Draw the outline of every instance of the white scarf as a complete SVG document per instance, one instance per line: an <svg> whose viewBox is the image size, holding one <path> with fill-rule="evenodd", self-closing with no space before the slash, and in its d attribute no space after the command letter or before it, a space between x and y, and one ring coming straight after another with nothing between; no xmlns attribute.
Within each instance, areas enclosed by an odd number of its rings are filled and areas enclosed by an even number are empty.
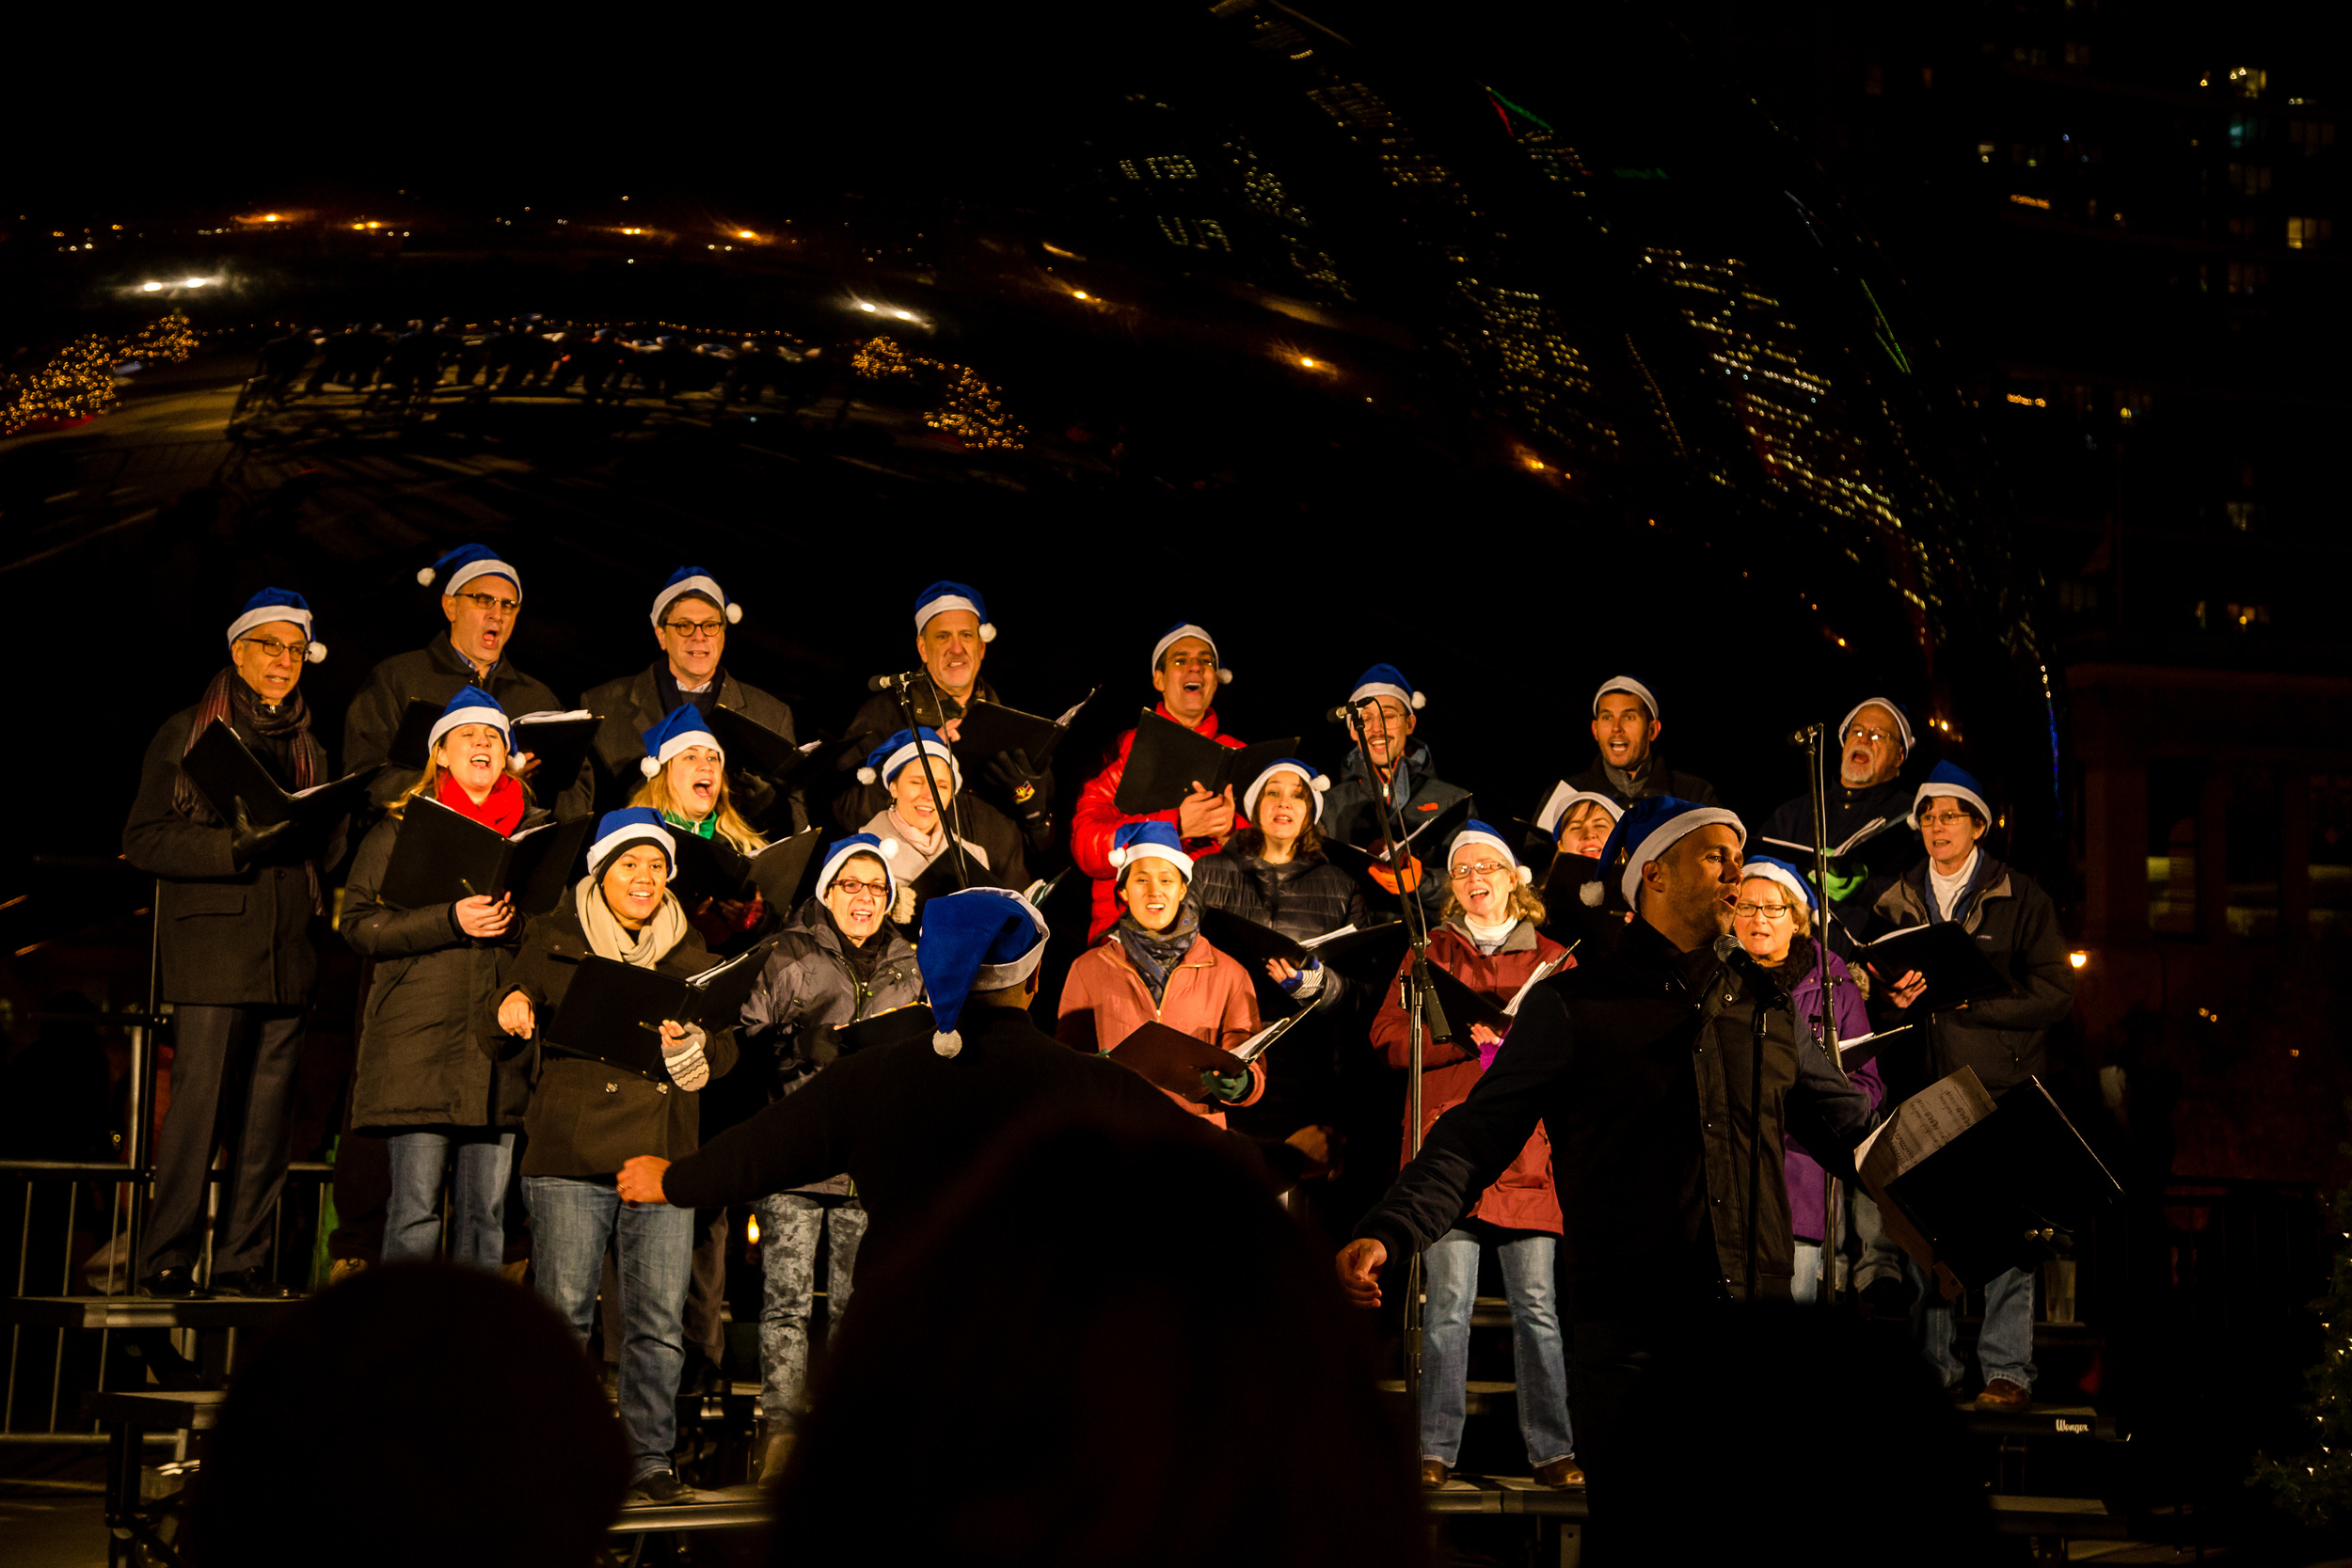
<svg viewBox="0 0 2352 1568"><path fill-rule="evenodd" d="M680 942L689 926L677 897L665 892L661 905L644 927L635 933L626 929L607 903L596 878L583 878L576 887L575 909L592 952L597 956L650 970Z"/></svg>
<svg viewBox="0 0 2352 1568"><path fill-rule="evenodd" d="M1956 903L1977 870L1980 851L1973 848L1968 858L1952 877L1947 878L1935 869L1931 861L1929 865L1929 874L1934 898L1943 919L1948 921L1956 918Z"/></svg>
<svg viewBox="0 0 2352 1568"><path fill-rule="evenodd" d="M1496 925L1487 925L1475 921L1465 911L1461 917L1461 927L1470 938L1482 956L1490 956L1500 948L1518 925L1518 918L1515 916Z"/></svg>

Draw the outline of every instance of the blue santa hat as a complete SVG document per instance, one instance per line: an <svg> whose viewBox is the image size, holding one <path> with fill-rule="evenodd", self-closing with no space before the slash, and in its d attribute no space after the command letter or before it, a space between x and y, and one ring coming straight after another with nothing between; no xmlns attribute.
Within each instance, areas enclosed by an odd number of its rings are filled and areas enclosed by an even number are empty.
<svg viewBox="0 0 2352 1568"><path fill-rule="evenodd" d="M1254 819L1258 799L1270 781L1279 773L1290 773L1298 777L1306 788L1311 805L1313 820L1319 823L1324 805L1324 799L1330 787L1330 780L1304 760L1284 756L1272 762L1248 784L1242 797L1242 815Z"/></svg>
<svg viewBox="0 0 2352 1568"><path fill-rule="evenodd" d="M470 724L483 724L497 728L510 752L509 766L513 765L511 726L507 715L494 697L481 689L469 685L460 689L450 700L429 732L427 746L428 757L437 749L443 736L454 729Z"/></svg>
<svg viewBox="0 0 2352 1568"><path fill-rule="evenodd" d="M1573 789L1565 780L1557 783L1534 820L1535 826L1557 840L1562 823L1579 805L1589 802L1602 808L1613 824L1622 817L1625 809L1613 798L1601 792Z"/></svg>
<svg viewBox="0 0 2352 1568"><path fill-rule="evenodd" d="M1579 888L1579 899L1589 907L1601 908L1607 895L1606 873L1626 856L1618 887L1629 909L1635 907L1643 866L1660 859L1686 835L1708 825L1729 826L1744 847L1746 831L1736 813L1669 796L1641 798L1627 807L1597 859L1589 863L1586 881Z"/></svg>
<svg viewBox="0 0 2352 1568"><path fill-rule="evenodd" d="M1606 680L1597 690L1593 700L1593 716L1597 719L1599 701L1611 692L1622 692L1633 695L1643 704L1652 721L1657 721L1660 717L1660 708L1653 691L1647 685L1632 675L1623 674Z"/></svg>
<svg viewBox="0 0 2352 1568"><path fill-rule="evenodd" d="M1186 638L1197 638L1209 645L1213 660L1218 657L1215 640L1205 628L1194 623L1180 622L1168 629L1156 641L1152 654L1151 666L1153 673L1158 673L1165 654L1175 641ZM1220 684L1231 685L1233 679L1232 672L1219 663L1216 673Z"/></svg>
<svg viewBox="0 0 2352 1568"><path fill-rule="evenodd" d="M1904 707L1893 699L1882 696L1871 696L1864 699L1853 706L1840 722L1836 736L1841 744L1846 734L1864 708L1872 705L1882 706L1894 715L1899 740L1906 755L1915 749L1914 732L1908 714Z"/></svg>
<svg viewBox="0 0 2352 1568"><path fill-rule="evenodd" d="M659 812L649 807L633 807L609 813L600 818L587 858L593 879L600 881L615 858L633 844L649 843L660 846L672 874L675 869L675 840Z"/></svg>
<svg viewBox="0 0 2352 1568"><path fill-rule="evenodd" d="M651 613L652 624L659 634L666 611L677 598L691 594L706 597L717 606L729 625L739 623L742 617L741 606L728 599L717 580L704 568L694 565L682 565L668 578L655 597Z"/></svg>
<svg viewBox="0 0 2352 1568"><path fill-rule="evenodd" d="M1509 843L1490 825L1474 818L1469 820L1448 847L1447 859L1449 870L1454 858L1465 845L1490 846L1500 856L1502 863L1514 869L1518 881L1523 885L1532 882L1533 871L1519 863Z"/></svg>
<svg viewBox="0 0 2352 1568"><path fill-rule="evenodd" d="M446 552L430 566L420 569L416 577L420 584L430 586L439 578L442 582L441 592L445 595L453 595L474 578L486 575L501 577L513 583L516 600L523 598L518 571L484 546L468 544Z"/></svg>
<svg viewBox="0 0 2352 1568"><path fill-rule="evenodd" d="M667 762L689 747L705 746L718 752L723 765L725 751L701 714L691 704L684 704L668 713L657 726L641 734L646 753L640 763L642 774L649 780L659 774Z"/></svg>
<svg viewBox="0 0 2352 1568"><path fill-rule="evenodd" d="M1948 761L1938 763L1915 792L1913 806L1907 819L1909 826L1918 828L1921 806L1931 797L1957 798L1973 805L1982 821L1988 825L1994 820L1994 815L1979 783L1975 777Z"/></svg>
<svg viewBox="0 0 2352 1568"><path fill-rule="evenodd" d="M1385 695L1394 697L1410 710L1420 710L1426 706L1426 694L1414 688L1408 679L1393 665L1382 663L1372 666L1359 676L1348 698L1351 705L1372 698Z"/></svg>
<svg viewBox="0 0 2352 1568"><path fill-rule="evenodd" d="M961 789L961 772L947 744L936 731L925 726L914 731L900 730L887 736L869 755L855 775L861 784L891 783L902 768L920 753L947 760L955 788Z"/></svg>
<svg viewBox="0 0 2352 1568"><path fill-rule="evenodd" d="M253 595L228 629L228 641L231 648L247 632L260 626L277 622L298 624L308 643L307 661L313 664L324 661L327 651L324 643L311 639L312 612L305 598L297 593L267 586Z"/></svg>
<svg viewBox="0 0 2352 1568"><path fill-rule="evenodd" d="M972 888L935 897L924 906L917 945L917 960L935 1022L933 1049L940 1056L953 1058L963 1047L959 1026L962 1011L973 992L1002 990L1024 983L1041 962L1050 930L1041 912L1023 894L993 888Z"/></svg>
<svg viewBox="0 0 2352 1568"><path fill-rule="evenodd" d="M970 585L949 580L941 580L929 585L917 594L914 610L914 623L919 636L930 619L946 610L962 610L971 611L979 621L978 633L982 642L993 642L998 633L991 622L981 594Z"/></svg>
<svg viewBox="0 0 2352 1568"><path fill-rule="evenodd" d="M1178 868L1188 884L1195 869L1192 858L1184 851L1174 825L1157 819L1122 823L1115 832L1113 847L1105 858L1116 870L1122 871L1140 859L1157 857L1168 861Z"/></svg>
<svg viewBox="0 0 2352 1568"><path fill-rule="evenodd" d="M1759 878L1772 880L1787 889L1794 899L1809 910L1818 911L1819 903L1812 885L1804 873L1794 863L1777 857L1758 855L1748 858L1741 869L1741 879Z"/></svg>
<svg viewBox="0 0 2352 1568"><path fill-rule="evenodd" d="M883 839L870 832L859 832L830 845L814 889L815 895L821 899L830 889L841 870L850 859L862 854L877 857L882 865L890 902L896 902L898 884L890 863L899 851L900 846L896 840Z"/></svg>

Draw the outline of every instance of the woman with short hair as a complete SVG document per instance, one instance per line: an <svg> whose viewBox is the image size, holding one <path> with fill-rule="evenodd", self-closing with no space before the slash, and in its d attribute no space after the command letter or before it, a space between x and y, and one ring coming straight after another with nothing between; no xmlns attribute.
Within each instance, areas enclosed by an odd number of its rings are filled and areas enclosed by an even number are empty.
<svg viewBox="0 0 2352 1568"><path fill-rule="evenodd" d="M469 686L453 697L428 735L427 767L362 841L346 883L339 928L348 946L373 965L361 1015L350 1120L353 1130L384 1137L389 1172L382 1253L385 1262L433 1258L443 1252L442 1191L447 1179L452 1227L448 1260L494 1271L503 1260L504 1204L517 1127L521 1126L531 1089L519 1064L485 1053L474 1035L478 1016L519 944L522 925L509 897L478 895L410 909L388 904L379 895L401 833L413 811L446 808L509 837L548 818L511 768L509 719L489 693Z"/></svg>
<svg viewBox="0 0 2352 1568"><path fill-rule="evenodd" d="M1110 1052L1144 1023L1153 1021L1229 1051L1257 1032L1260 1021L1254 988L1244 966L1199 935L1200 904L1190 886L1195 868L1170 824L1147 818L1119 826L1109 853L1122 912L1099 942L1073 962L1061 997L1057 1037L1083 1052ZM1264 1091L1264 1063L1254 1060L1225 1075L1203 1074L1205 1103L1170 1094L1179 1103L1222 1129L1227 1108L1253 1104Z"/></svg>
<svg viewBox="0 0 2352 1568"><path fill-rule="evenodd" d="M922 900L914 885L937 863L962 854L968 885L1022 890L1028 882L1024 838L1010 821L984 801L963 792L961 768L946 740L935 730L922 728L892 734L873 751L856 775L861 784L883 785L890 802L865 823L860 831L899 846L891 866L898 889L891 919L904 928L915 926Z"/></svg>
<svg viewBox="0 0 2352 1568"><path fill-rule="evenodd" d="M1553 1269L1563 1221L1553 1184L1548 1132L1539 1122L1522 1150L1462 1219L1423 1252L1425 1298L1420 1428L1422 1481L1441 1487L1457 1460L1466 1407L1467 1350L1482 1246L1495 1247L1511 1308L1519 1426L1534 1479L1549 1485L1581 1485L1568 1413L1565 1358ZM1448 847L1448 892L1428 949L1429 960L1498 1006L1507 1006L1544 963L1572 963L1565 947L1539 933L1546 909L1504 837L1473 818ZM1422 1040L1422 1133L1470 1095L1503 1040L1485 1024L1458 1025L1450 1043ZM1372 1040L1394 1069L1411 1069L1410 1027L1399 984L1388 988L1373 1023ZM1412 1143L1406 1138L1400 1164L1410 1164ZM1409 954L1398 973L1400 984L1410 971Z"/></svg>
<svg viewBox="0 0 2352 1568"><path fill-rule="evenodd" d="M632 1497L663 1504L692 1500L672 1469L676 1398L685 1354L683 1319L695 1231L692 1210L620 1202L612 1174L640 1153L679 1160L698 1148L699 1089L737 1062L736 1031L662 1022L660 1033L662 1075L657 1079L567 1051L550 1033L579 967L591 956L682 978L707 969L714 960L668 887L675 848L671 831L653 809L629 808L600 818L588 853L589 872L550 915L530 919L520 953L485 1012L481 1036L510 1053L529 1040L533 1086L526 1117L523 1189L532 1216L534 1276L541 1293L567 1321L583 1345L594 1318L605 1250L617 1242L624 1340L620 1356L619 1417L632 1450Z"/></svg>

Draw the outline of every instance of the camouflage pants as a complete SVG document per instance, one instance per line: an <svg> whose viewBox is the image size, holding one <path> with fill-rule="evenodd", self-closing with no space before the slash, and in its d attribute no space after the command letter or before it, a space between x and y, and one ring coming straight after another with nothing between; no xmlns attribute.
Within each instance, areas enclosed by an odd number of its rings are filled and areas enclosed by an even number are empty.
<svg viewBox="0 0 2352 1568"><path fill-rule="evenodd" d="M761 1227L760 1247L764 1282L760 1334L762 1372L761 1413L774 1431L792 1431L806 1412L809 1337L817 1257L821 1233L828 1243L827 1336L837 1331L850 1294L857 1253L867 1227L867 1214L858 1200L784 1192L757 1199L754 1205Z"/></svg>

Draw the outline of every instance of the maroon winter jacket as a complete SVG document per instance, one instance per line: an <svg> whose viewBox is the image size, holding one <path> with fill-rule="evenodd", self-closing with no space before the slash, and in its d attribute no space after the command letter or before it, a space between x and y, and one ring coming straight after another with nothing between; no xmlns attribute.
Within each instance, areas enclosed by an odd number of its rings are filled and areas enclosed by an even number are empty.
<svg viewBox="0 0 2352 1568"><path fill-rule="evenodd" d="M1486 957L1458 927L1450 923L1431 932L1431 961L1497 1005L1506 1005L1540 964L1562 956L1565 950L1522 919L1496 953ZM1560 1234L1564 1225L1554 1188L1548 1132L1540 1121L1518 1156L1470 1209L1470 1215L1499 1227ZM1423 1043L1422 1136L1443 1113L1466 1100L1485 1070L1466 1029L1455 1042L1445 1045ZM1371 1026L1371 1040L1396 1069L1409 1069L1409 1022L1400 1002L1401 986L1390 985ZM1409 954L1398 972L1400 981L1411 966ZM1408 1161L1411 1144L1407 1139L1403 1153Z"/></svg>

